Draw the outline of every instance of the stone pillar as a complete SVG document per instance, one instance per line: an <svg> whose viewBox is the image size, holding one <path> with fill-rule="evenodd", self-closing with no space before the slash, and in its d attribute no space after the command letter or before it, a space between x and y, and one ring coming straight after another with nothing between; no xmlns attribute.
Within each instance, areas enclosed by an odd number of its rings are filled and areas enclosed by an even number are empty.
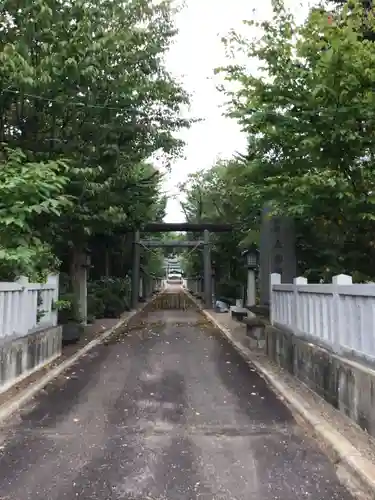
<svg viewBox="0 0 375 500"><path fill-rule="evenodd" d="M269 305L270 301L270 288L269 277L271 272L270 261L270 215L269 217L270 208L267 206L263 208L261 220L260 243L259 269L260 287L260 301L262 305Z"/></svg>
<svg viewBox="0 0 375 500"><path fill-rule="evenodd" d="M153 279L151 276L147 276L146 279L146 290L147 298L151 297L152 296L153 288Z"/></svg>
<svg viewBox="0 0 375 500"><path fill-rule="evenodd" d="M208 309L212 309L212 278L211 257L211 253L209 237L209 230L204 230L204 256L203 254L204 260L204 297L205 307Z"/></svg>
<svg viewBox="0 0 375 500"><path fill-rule="evenodd" d="M75 249L72 259L70 275L72 282L73 291L78 309L77 313L80 321L85 326L87 323L87 270L90 260L89 256L84 251Z"/></svg>
<svg viewBox="0 0 375 500"><path fill-rule="evenodd" d="M132 279L132 308L136 308L138 304L139 298L140 274L140 244L139 246L140 235L139 231L134 232L133 251L133 256Z"/></svg>
<svg viewBox="0 0 375 500"><path fill-rule="evenodd" d="M79 310L81 319L83 325L87 325L87 314L88 310L87 299L87 267L83 264L78 274L79 290Z"/></svg>
<svg viewBox="0 0 375 500"><path fill-rule="evenodd" d="M216 276L212 275L211 284L211 289L212 297L211 304L213 304L214 306L216 299L216 284L215 277Z"/></svg>
<svg viewBox="0 0 375 500"><path fill-rule="evenodd" d="M256 303L256 288L255 273L253 269L248 269L247 282L247 290L246 305L249 307L254 306Z"/></svg>
<svg viewBox="0 0 375 500"><path fill-rule="evenodd" d="M265 207L262 214L260 248L260 297L262 305L270 305L270 274L275 273L281 274L281 283L292 283L297 274L297 270L295 250L295 240L294 219L286 217L270 217L270 207Z"/></svg>

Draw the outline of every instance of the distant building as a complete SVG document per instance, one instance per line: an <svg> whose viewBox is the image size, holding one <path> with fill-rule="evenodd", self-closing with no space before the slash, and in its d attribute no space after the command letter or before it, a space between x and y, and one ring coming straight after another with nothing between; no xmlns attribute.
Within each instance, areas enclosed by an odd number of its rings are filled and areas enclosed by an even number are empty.
<svg viewBox="0 0 375 500"><path fill-rule="evenodd" d="M179 258L174 256L174 257L165 258L164 264L165 272L166 270L166 275L173 273L182 275L182 267Z"/></svg>

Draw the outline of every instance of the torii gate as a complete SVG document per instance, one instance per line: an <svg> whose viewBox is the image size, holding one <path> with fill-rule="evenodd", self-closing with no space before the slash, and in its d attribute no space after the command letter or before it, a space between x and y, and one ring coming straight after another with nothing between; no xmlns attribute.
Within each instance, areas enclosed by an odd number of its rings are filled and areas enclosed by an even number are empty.
<svg viewBox="0 0 375 500"><path fill-rule="evenodd" d="M225 232L232 231L232 226L228 224L196 223L148 223L142 229L146 233L169 232L203 232L203 240L183 241L179 242L173 241L162 242L157 240L142 240L140 237L140 230L135 231L133 246L132 292L132 307L134 308L138 305L139 295L140 271L140 247L188 247L203 248L204 286L204 300L206 308L212 308L212 278L211 255L210 232Z"/></svg>

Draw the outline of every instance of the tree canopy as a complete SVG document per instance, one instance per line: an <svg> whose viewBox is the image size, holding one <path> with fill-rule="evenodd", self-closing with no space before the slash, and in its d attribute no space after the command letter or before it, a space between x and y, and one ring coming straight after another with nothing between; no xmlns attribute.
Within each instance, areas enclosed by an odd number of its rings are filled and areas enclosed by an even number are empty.
<svg viewBox="0 0 375 500"><path fill-rule="evenodd" d="M182 203L182 207L188 222L207 222L220 223L225 222L233 225L233 231L226 233L211 234L212 248L212 260L218 282L232 280L237 281L242 279L244 267L241 256L241 251L246 245L248 241L258 240L258 231L254 229L257 225L258 213L256 204L250 199L246 200L247 170L241 163L241 157L228 161L220 161L207 171L203 170L190 175L185 183L181 184L181 189L185 194L185 199ZM198 274L202 266L202 257L199 252L188 251L190 257L185 259L187 274ZM201 235L193 233L189 235L189 239L202 239Z"/></svg>
<svg viewBox="0 0 375 500"><path fill-rule="evenodd" d="M189 214L235 222L242 229L251 229L256 242L260 210L266 203L271 204L274 213L295 217L298 235L297 252L301 271L312 279L320 279L342 272L352 273L358 279L375 278L375 257L374 222L374 164L375 142L374 136L375 96L373 91L375 79L375 43L362 35L374 31L374 16L371 10L365 12L361 3L350 2L329 13L322 8L312 8L304 22L299 26L280 0L273 0L273 18L264 22L244 21L250 33L245 37L233 32L223 41L229 55L240 53L248 64L240 65L233 60L217 71L226 78L222 90L228 100L228 115L239 122L248 139L248 150L245 157L235 157L232 161L219 163L196 179L190 179L185 187ZM233 257L239 253L230 251L232 240L217 243L216 254L224 257L226 249ZM254 39L254 26L262 34Z"/></svg>
<svg viewBox="0 0 375 500"><path fill-rule="evenodd" d="M166 69L163 58L176 32L173 20L174 12L170 1L127 0L119 3L108 0L89 1L41 0L37 2L5 0L2 5L0 60L0 139L11 153L11 163L4 158L2 175L6 187L16 175L19 188L14 194L17 205L18 192L27 218L19 211L13 213L12 231L16 227L20 237L27 231L35 236L41 256L48 252L68 262L99 238L108 237L113 251L124 243L121 232L163 217L166 202L161 192L162 176L153 164L153 157L161 158L165 168L180 151L183 144L175 137L175 132L191 123L180 116L180 106L188 103L188 95ZM3 263L23 258L17 238L13 241L7 255L8 238L2 235ZM35 197L24 196L21 187L27 182Z"/></svg>

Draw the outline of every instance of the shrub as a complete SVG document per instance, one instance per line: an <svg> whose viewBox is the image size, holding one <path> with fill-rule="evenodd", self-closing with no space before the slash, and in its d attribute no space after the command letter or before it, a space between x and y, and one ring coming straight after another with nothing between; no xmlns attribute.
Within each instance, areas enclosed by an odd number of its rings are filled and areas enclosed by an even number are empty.
<svg viewBox="0 0 375 500"><path fill-rule="evenodd" d="M243 287L236 282L219 282L216 286L216 299L224 301L231 304L235 304L235 299L242 297L243 293Z"/></svg>
<svg viewBox="0 0 375 500"><path fill-rule="evenodd" d="M131 283L129 278L107 277L102 278L88 283L88 316L98 318L115 318L120 316L125 311L130 310L130 301Z"/></svg>

